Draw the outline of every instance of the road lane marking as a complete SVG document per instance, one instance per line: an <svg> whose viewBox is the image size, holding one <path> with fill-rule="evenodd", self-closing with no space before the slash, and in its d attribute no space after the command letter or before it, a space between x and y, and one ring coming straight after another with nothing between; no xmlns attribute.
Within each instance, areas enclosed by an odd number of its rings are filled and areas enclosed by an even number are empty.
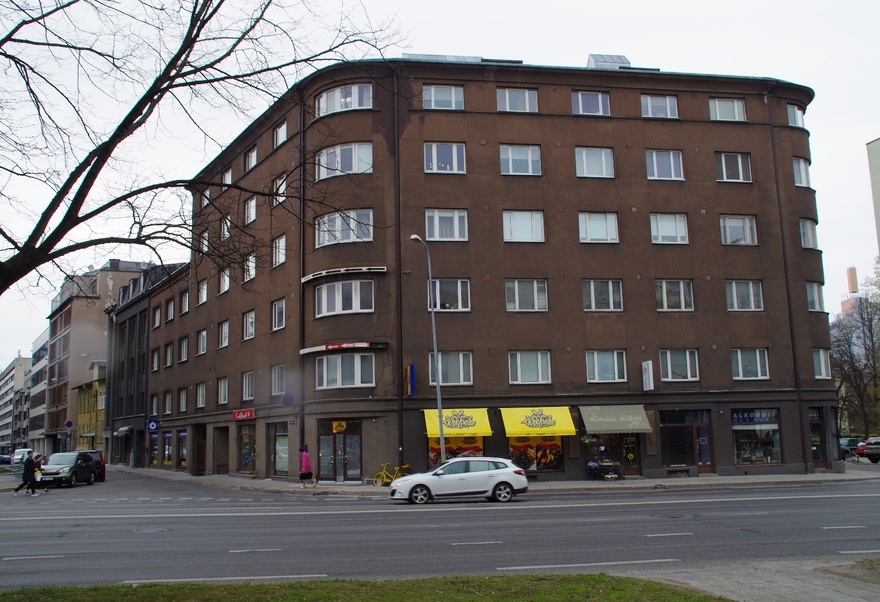
<svg viewBox="0 0 880 602"><path fill-rule="evenodd" d="M880 554L880 550L853 550L851 551L838 551L839 554Z"/></svg>
<svg viewBox="0 0 880 602"><path fill-rule="evenodd" d="M280 548L275 548L273 549L250 549L228 550L229 553L244 553L265 552L279 552L284 550Z"/></svg>
<svg viewBox="0 0 880 602"><path fill-rule="evenodd" d="M516 566L508 567L496 567L496 570L501 571L532 570L569 568L577 568L600 567L634 565L664 563L682 562L680 559L655 559L653 560L629 561L618 561L589 563L569 564L547 565Z"/></svg>
<svg viewBox="0 0 880 602"><path fill-rule="evenodd" d="M454 542L449 545L456 546L479 545L498 545L504 543L501 541L485 541L481 542Z"/></svg>
<svg viewBox="0 0 880 602"><path fill-rule="evenodd" d="M833 530L854 529L866 529L868 526L854 525L848 526L829 526L821 527L822 530Z"/></svg>
<svg viewBox="0 0 880 602"><path fill-rule="evenodd" d="M243 581L266 580L282 580L295 579L318 578L327 578L328 574L302 574L298 575L243 576L233 577L199 578L194 577L178 579L161 579L129 580L118 582L122 585L130 585L160 583L177 583L200 582L214 582L227 581L232 582Z"/></svg>
<svg viewBox="0 0 880 602"><path fill-rule="evenodd" d="M6 561L28 560L43 559L51 559L64 558L64 555L41 555L39 556L29 556L9 557L5 557L1 560Z"/></svg>
<svg viewBox="0 0 880 602"><path fill-rule="evenodd" d="M682 532L680 533L670 533L650 534L646 534L642 536L646 537L667 537L688 536L692 536L693 533Z"/></svg>

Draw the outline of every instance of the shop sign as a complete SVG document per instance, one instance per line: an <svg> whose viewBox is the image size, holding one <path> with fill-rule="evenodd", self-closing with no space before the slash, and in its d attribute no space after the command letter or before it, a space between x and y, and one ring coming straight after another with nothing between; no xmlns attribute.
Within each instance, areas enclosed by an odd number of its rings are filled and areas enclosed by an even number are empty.
<svg viewBox="0 0 880 602"><path fill-rule="evenodd" d="M243 410L235 410L232 414L233 420L246 420L254 418L254 409L245 409Z"/></svg>
<svg viewBox="0 0 880 602"><path fill-rule="evenodd" d="M731 413L731 421L735 424L773 423L777 422L778 409L747 409L745 410L733 410Z"/></svg>
<svg viewBox="0 0 880 602"><path fill-rule="evenodd" d="M332 433L345 433L347 426L345 421L332 421Z"/></svg>

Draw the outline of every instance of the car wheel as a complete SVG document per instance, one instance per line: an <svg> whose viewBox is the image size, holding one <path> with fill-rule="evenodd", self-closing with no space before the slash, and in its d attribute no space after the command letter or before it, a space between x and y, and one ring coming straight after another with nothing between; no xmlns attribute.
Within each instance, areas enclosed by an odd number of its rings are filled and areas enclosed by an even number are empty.
<svg viewBox="0 0 880 602"><path fill-rule="evenodd" d="M75 487L77 483L77 477L75 472L73 472L70 477L69 480L69 484L71 487Z"/></svg>
<svg viewBox="0 0 880 602"><path fill-rule="evenodd" d="M880 463L880 457L874 457L870 458L870 460L872 463L877 464L879 461Z"/></svg>
<svg viewBox="0 0 880 602"><path fill-rule="evenodd" d="M96 476L94 472L90 473L89 478L87 482L88 485L93 485L96 481Z"/></svg>
<svg viewBox="0 0 880 602"><path fill-rule="evenodd" d="M490 500L500 502L506 502L511 500L514 496L514 491L510 484L503 482L496 485L492 492Z"/></svg>
<svg viewBox="0 0 880 602"><path fill-rule="evenodd" d="M431 493L427 486L421 485L416 485L411 489L408 498L408 502L416 504L424 504L431 500Z"/></svg>

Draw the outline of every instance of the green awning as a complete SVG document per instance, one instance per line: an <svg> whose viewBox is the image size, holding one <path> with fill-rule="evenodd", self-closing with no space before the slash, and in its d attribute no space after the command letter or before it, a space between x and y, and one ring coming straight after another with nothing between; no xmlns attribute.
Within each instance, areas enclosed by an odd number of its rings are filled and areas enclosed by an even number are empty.
<svg viewBox="0 0 880 602"><path fill-rule="evenodd" d="M644 433L653 432L643 405L617 405L615 406L578 406L584 422L586 432L590 434L613 433Z"/></svg>

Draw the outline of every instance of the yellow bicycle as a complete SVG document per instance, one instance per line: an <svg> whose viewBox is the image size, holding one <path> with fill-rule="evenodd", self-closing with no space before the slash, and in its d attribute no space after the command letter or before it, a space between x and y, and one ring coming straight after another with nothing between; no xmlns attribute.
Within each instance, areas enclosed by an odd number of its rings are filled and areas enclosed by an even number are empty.
<svg viewBox="0 0 880 602"><path fill-rule="evenodd" d="M388 466L392 463L388 462L389 463L382 463L382 470L374 475L372 482L374 486L379 487L390 483L395 479L409 474L408 470L409 466L408 464L396 467L393 474L388 471Z"/></svg>

